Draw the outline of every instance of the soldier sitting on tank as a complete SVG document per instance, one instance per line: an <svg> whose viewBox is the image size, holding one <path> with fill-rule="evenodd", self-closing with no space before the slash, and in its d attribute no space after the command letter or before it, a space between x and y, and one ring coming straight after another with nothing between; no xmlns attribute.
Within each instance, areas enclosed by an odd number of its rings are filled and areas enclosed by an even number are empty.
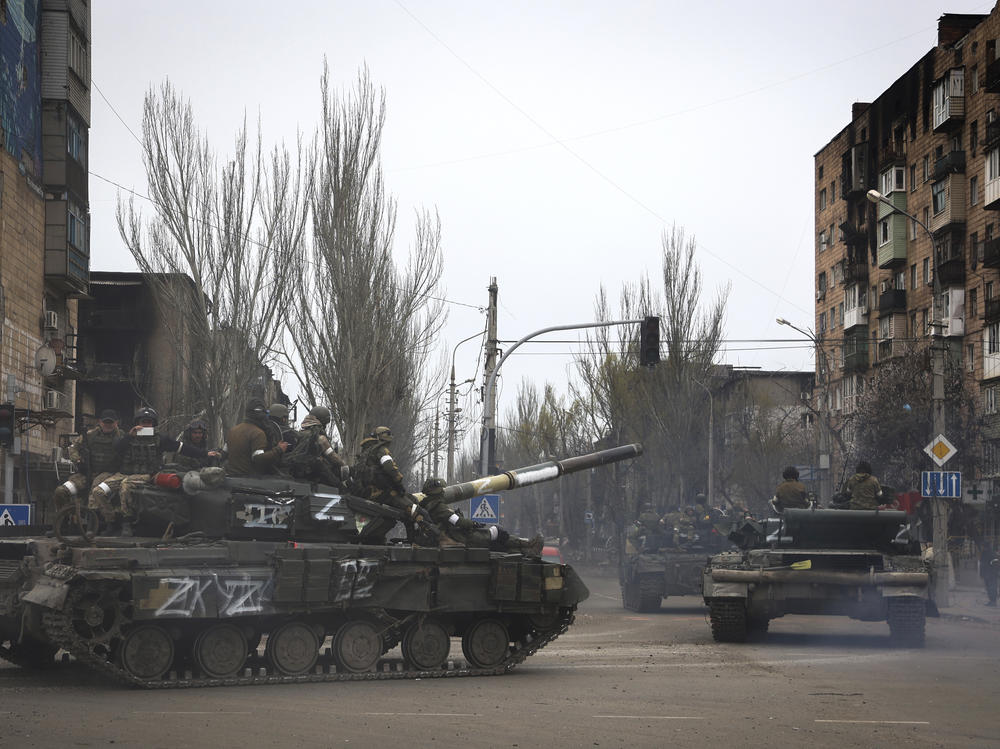
<svg viewBox="0 0 1000 749"><path fill-rule="evenodd" d="M267 410L267 430L269 442L275 445L282 441L287 442L289 446L288 452L295 448L298 437L298 433L288 420L288 409L286 405L277 402L271 404Z"/></svg>
<svg viewBox="0 0 1000 749"><path fill-rule="evenodd" d="M665 529L672 546L682 548L695 538L695 512L693 507L689 506L683 509L679 508L666 514L663 519Z"/></svg>
<svg viewBox="0 0 1000 749"><path fill-rule="evenodd" d="M667 541L666 534L667 528L662 518L655 513L654 506L650 503L643 503L639 517L635 524L636 528L636 535L641 541L640 545L643 550L654 551L666 545Z"/></svg>
<svg viewBox="0 0 1000 749"><path fill-rule="evenodd" d="M220 453L209 449L208 430L207 422L201 418L194 418L176 438L178 443L199 448L205 451L205 457L196 457L183 454L178 451L163 453L163 465L175 466L180 469L188 471L218 465Z"/></svg>
<svg viewBox="0 0 1000 749"><path fill-rule="evenodd" d="M545 540L539 535L532 539L525 539L512 536L505 530L495 525L481 525L461 516L459 512L448 506L444 500L445 481L438 477L431 477L424 482L421 495L413 495L418 501L420 506L428 513L438 532L438 546L461 545L474 548L488 548L495 551L506 551L539 557ZM417 541L425 540L418 529Z"/></svg>
<svg viewBox="0 0 1000 749"><path fill-rule="evenodd" d="M804 484L800 482L798 470L793 466L787 466L782 473L783 480L777 487L770 503L775 511L780 514L787 508L808 508L810 504L807 490Z"/></svg>
<svg viewBox="0 0 1000 749"><path fill-rule="evenodd" d="M288 443L282 440L274 443L268 436L268 428L267 410L263 401L258 399L252 399L247 403L244 421L230 429L226 436L228 454L225 466L227 475L247 476L279 474L279 468L283 457L288 447Z"/></svg>
<svg viewBox="0 0 1000 749"><path fill-rule="evenodd" d="M847 480L843 492L851 497L847 509L856 510L876 510L882 503L882 489L877 478L872 475L872 467L867 461L860 461L856 467L856 473Z"/></svg>
<svg viewBox="0 0 1000 749"><path fill-rule="evenodd" d="M150 407L144 407L135 414L135 426L115 446L121 458L121 472L105 480L101 486L107 488L98 499L96 506L92 505L106 523L111 524L121 521L121 535L131 535L131 523L135 518L137 508L133 504L132 490L136 485L152 483L155 474L162 465L162 454L166 452L179 453L184 456L200 459L218 458L220 453L181 442L155 432L158 421L158 413ZM119 497L119 506L112 505L112 497L117 490Z"/></svg>
<svg viewBox="0 0 1000 749"><path fill-rule="evenodd" d="M350 470L327 438L326 429L331 419L331 411L322 405L312 409L302 423L301 430L297 433L295 445L286 456L285 465L289 473L296 478L321 483L342 489Z"/></svg>
<svg viewBox="0 0 1000 749"><path fill-rule="evenodd" d="M54 490L53 496L56 512L62 509L93 490L119 471L121 460L116 448L118 442L124 437L124 433L119 427L119 416L115 410L106 409L101 411L98 425L86 431L71 442L69 449L69 456L79 470Z"/></svg>

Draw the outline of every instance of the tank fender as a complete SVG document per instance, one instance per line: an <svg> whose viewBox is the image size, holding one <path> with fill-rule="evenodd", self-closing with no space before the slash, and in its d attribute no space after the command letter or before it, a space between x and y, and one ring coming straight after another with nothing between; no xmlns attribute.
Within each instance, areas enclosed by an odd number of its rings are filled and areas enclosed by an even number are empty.
<svg viewBox="0 0 1000 749"><path fill-rule="evenodd" d="M704 579L704 597L708 598L729 597L736 597L745 599L749 597L749 587L747 583L731 582L723 582L713 581L707 575Z"/></svg>
<svg viewBox="0 0 1000 749"><path fill-rule="evenodd" d="M58 580L45 576L41 576L30 590L22 596L22 601L46 608L57 610L63 608L70 587L68 581Z"/></svg>
<svg viewBox="0 0 1000 749"><path fill-rule="evenodd" d="M879 586L879 591L884 598L914 597L924 599L928 598L928 588L925 586Z"/></svg>

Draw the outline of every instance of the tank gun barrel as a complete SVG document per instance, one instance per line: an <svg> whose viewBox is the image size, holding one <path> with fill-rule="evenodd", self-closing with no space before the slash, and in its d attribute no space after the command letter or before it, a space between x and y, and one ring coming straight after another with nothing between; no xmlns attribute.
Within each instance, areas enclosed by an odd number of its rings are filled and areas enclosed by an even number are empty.
<svg viewBox="0 0 1000 749"><path fill-rule="evenodd" d="M635 443L559 460L553 460L526 467L518 468L501 473L445 487L443 500L448 503L471 498L484 494L519 488L556 479L564 475L637 457L643 453L642 444ZM417 493L415 497L422 499L424 495Z"/></svg>

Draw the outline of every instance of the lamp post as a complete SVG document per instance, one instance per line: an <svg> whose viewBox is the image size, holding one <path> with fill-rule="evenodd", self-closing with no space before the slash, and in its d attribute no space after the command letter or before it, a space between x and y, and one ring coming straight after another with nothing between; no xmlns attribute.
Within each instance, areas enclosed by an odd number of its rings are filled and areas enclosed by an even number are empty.
<svg viewBox="0 0 1000 749"><path fill-rule="evenodd" d="M945 347L942 331L943 323L939 316L939 303L941 288L937 250L934 235L926 224L915 216L896 206L876 189L867 191L867 199L875 205L881 203L891 208L893 213L903 215L922 227L930 240L933 270L933 292L931 328L932 376L932 441L939 435L945 435L946 421L944 390L944 351ZM933 524L932 541L935 555L934 560L941 572L935 576L935 601L939 607L949 605L948 574L950 563L947 547L947 502L941 498L934 498L932 502L933 514Z"/></svg>
<svg viewBox="0 0 1000 749"><path fill-rule="evenodd" d="M811 341L815 347L817 371L829 372L828 367L823 368L821 357L821 343L809 329L800 328L784 318L776 318L777 324L789 327L803 335ZM820 456L825 455L830 456L832 452L830 442L830 436L832 432L830 425L823 420L818 448ZM829 472L821 482L819 490L821 496L833 494L832 478L833 474L832 463L828 456L828 466L825 470ZM826 391L828 383L824 382L823 386ZM816 462L822 464L821 459ZM845 452L842 448L842 457ZM823 470L820 464L819 469Z"/></svg>
<svg viewBox="0 0 1000 749"><path fill-rule="evenodd" d="M697 379L692 378L693 382L705 390L709 398L710 409L708 423L708 462L707 489L707 499L706 506L711 507L714 500L713 457L714 435L714 399L711 389Z"/></svg>
<svg viewBox="0 0 1000 749"><path fill-rule="evenodd" d="M448 428L447 467L446 481L450 484L454 482L454 455L456 424L456 415L461 410L457 408L457 388L455 380L455 359L458 347L462 344L485 333L485 329L458 342L453 348L449 388Z"/></svg>

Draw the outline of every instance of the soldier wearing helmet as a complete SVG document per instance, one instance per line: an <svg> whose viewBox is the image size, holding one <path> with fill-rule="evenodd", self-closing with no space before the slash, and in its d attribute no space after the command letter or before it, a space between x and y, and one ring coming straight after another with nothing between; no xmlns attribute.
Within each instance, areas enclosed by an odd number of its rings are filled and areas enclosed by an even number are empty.
<svg viewBox="0 0 1000 749"><path fill-rule="evenodd" d="M408 497L403 476L388 448L393 436L389 427L379 426L361 442L358 459L350 471L354 481L353 491L361 497L403 510L413 519L422 512L420 506Z"/></svg>
<svg viewBox="0 0 1000 749"><path fill-rule="evenodd" d="M220 453L155 433L159 420L158 413L152 408L147 406L136 411L134 427L115 445L121 459L120 473L106 479L92 492L90 506L108 523L122 520L122 535L131 534L130 522L137 513L133 503L132 490L136 485L151 483L154 475L163 464L162 455L166 452L175 453L200 460L206 460L219 457ZM117 491L120 501L117 507L111 501Z"/></svg>
<svg viewBox="0 0 1000 749"><path fill-rule="evenodd" d="M289 472L294 477L342 488L349 475L348 466L331 443L326 433L326 429L331 419L330 410L323 406L315 406L302 422L300 431L296 434L296 443L286 457L285 464Z"/></svg>
<svg viewBox="0 0 1000 749"><path fill-rule="evenodd" d="M267 409L263 401L255 398L247 402L244 421L230 429L226 436L228 452L225 468L228 475L271 475L278 474L282 459L290 444L284 440L274 441L268 437L268 426Z"/></svg>
<svg viewBox="0 0 1000 749"><path fill-rule="evenodd" d="M297 440L297 432L288 420L289 410L285 404L276 402L268 406L267 431L269 442L275 445L279 442L284 441L289 443L289 452L293 449Z"/></svg>
<svg viewBox="0 0 1000 749"><path fill-rule="evenodd" d="M209 431L207 422L201 418L192 419L176 439L179 443L200 448L206 451L205 457L190 457L183 454L179 451L163 453L163 465L171 465L186 470L197 470L204 467L214 466L218 464L218 458L208 454L209 446Z"/></svg>
<svg viewBox="0 0 1000 749"><path fill-rule="evenodd" d="M412 496L428 514L440 532L439 545L446 546L460 544L476 548L489 548L493 550L518 552L536 556L540 555L544 539L540 536L530 540L513 537L506 531L496 525L482 525L463 517L445 502L445 481L438 477L431 477L424 482L421 493Z"/></svg>
<svg viewBox="0 0 1000 749"><path fill-rule="evenodd" d="M783 480L777 487L770 503L774 510L780 514L786 508L807 508L809 505L807 488L799 479L799 472L795 466L787 466L783 471L782 476Z"/></svg>
<svg viewBox="0 0 1000 749"><path fill-rule="evenodd" d="M119 473L121 458L116 449L117 443L124 437L124 433L119 427L119 415L114 409L104 409L100 414L98 425L86 431L74 440L69 447L69 454L78 472L69 476L68 480L56 488L54 495L55 506L57 511L77 501L82 502L89 499L89 493L107 479Z"/></svg>

